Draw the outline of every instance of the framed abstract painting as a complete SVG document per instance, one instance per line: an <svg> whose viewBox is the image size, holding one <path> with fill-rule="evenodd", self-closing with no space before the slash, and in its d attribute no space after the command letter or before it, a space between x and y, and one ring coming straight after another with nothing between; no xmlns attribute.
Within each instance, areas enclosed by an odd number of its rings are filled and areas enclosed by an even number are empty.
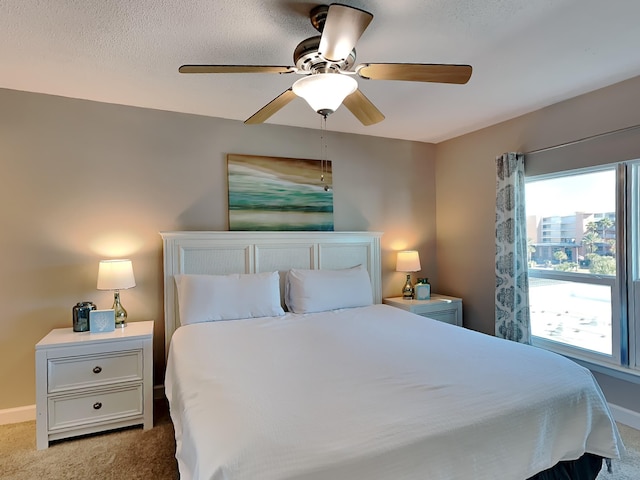
<svg viewBox="0 0 640 480"><path fill-rule="evenodd" d="M227 154L229 217L229 230L238 231L266 230L275 231L333 231L333 207L332 170L330 161L231 154Z"/></svg>

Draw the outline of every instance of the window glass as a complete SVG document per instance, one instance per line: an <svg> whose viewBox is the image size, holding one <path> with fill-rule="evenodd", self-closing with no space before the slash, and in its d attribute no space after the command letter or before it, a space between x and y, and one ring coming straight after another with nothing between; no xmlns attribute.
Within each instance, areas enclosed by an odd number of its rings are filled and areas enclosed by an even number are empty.
<svg viewBox="0 0 640 480"><path fill-rule="evenodd" d="M577 282L553 280L533 276L530 280L530 306L532 325L532 335L549 340L608 355L612 355L612 330L611 287L602 285L593 285Z"/></svg>
<svg viewBox="0 0 640 480"><path fill-rule="evenodd" d="M616 169L612 167L595 171L566 174L528 181L526 185L526 201L530 300L532 333L534 337L599 354L612 356L616 324L612 322L613 312L618 312L616 264Z"/></svg>

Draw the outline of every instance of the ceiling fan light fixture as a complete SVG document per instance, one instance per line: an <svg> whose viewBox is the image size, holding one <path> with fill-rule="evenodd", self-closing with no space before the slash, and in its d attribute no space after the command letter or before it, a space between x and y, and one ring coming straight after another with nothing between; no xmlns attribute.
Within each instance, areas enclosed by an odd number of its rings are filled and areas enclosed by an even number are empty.
<svg viewBox="0 0 640 480"><path fill-rule="evenodd" d="M356 91L358 86L357 82L353 77L337 73L317 73L302 78L296 81L292 87L293 91L296 95L305 99L312 109L318 113L325 116L334 112L342 103L346 97Z"/></svg>

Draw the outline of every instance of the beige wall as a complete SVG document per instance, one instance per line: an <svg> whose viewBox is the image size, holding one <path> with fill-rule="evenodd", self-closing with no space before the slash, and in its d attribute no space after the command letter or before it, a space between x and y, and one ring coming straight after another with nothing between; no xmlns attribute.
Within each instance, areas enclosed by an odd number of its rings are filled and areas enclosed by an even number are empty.
<svg viewBox="0 0 640 480"><path fill-rule="evenodd" d="M466 327L490 334L494 334L494 300L495 284L494 261L495 250L494 233L495 211L495 157L503 152L514 151L527 152L631 126L640 124L640 77L545 108L536 112L436 145L436 170L437 264L439 288L464 299L464 322ZM621 134L609 136L548 153L527 156L525 160L527 175L539 174L612 162L640 157L640 129ZM640 412L640 386L598 374L606 395L621 406Z"/></svg>
<svg viewBox="0 0 640 480"><path fill-rule="evenodd" d="M240 122L114 105L0 89L0 223L2 230L0 237L0 409L34 404L34 344L52 328L71 326L71 307L80 300L92 300L101 308L111 307L112 293L95 290L98 261L103 258L127 256L133 260L137 287L120 293L131 320L155 319L155 383L163 381L162 251L159 230L227 230L226 153L235 153L320 159L318 131L269 125L245 126ZM394 272L395 250L414 247L420 251L424 274L436 284L435 235L434 145L329 132L328 155L333 162L335 230L383 231L383 294L399 295L404 275Z"/></svg>

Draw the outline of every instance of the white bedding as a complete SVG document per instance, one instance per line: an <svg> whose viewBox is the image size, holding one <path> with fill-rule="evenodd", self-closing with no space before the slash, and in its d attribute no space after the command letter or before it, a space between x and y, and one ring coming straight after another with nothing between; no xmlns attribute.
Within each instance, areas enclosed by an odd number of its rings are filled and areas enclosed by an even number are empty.
<svg viewBox="0 0 640 480"><path fill-rule="evenodd" d="M555 354L431 320L385 305L374 306L311 314L204 323L180 327L172 336L165 386L176 431L177 457L182 479L239 480L378 480L525 479L564 460L576 459L586 452L617 459L622 445L601 391L589 371Z"/></svg>

